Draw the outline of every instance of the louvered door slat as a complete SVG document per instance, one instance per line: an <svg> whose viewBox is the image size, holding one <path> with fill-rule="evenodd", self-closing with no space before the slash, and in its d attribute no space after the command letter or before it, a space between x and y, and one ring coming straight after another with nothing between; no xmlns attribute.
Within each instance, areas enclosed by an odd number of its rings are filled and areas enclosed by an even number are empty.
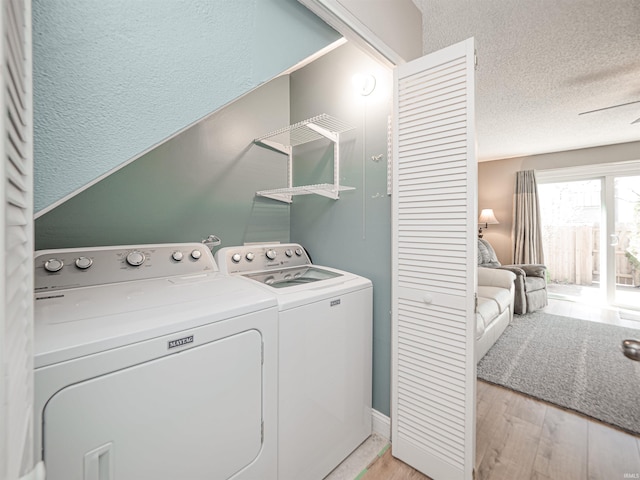
<svg viewBox="0 0 640 480"><path fill-rule="evenodd" d="M412 408L414 405L410 404L403 404L403 408L406 412L410 413L414 421L413 426L418 427L422 426L424 430L434 430L437 428L441 434L437 437L443 443L453 447L461 443L465 440L459 433L461 425L454 421L450 421L445 418L443 422L437 416L425 414L424 410Z"/></svg>
<svg viewBox="0 0 640 480"><path fill-rule="evenodd" d="M28 223L28 218L26 213L23 209L7 203L5 217L6 225L11 226L15 226L26 227Z"/></svg>
<svg viewBox="0 0 640 480"><path fill-rule="evenodd" d="M427 131L429 133L436 133L454 130L461 128L465 128L464 122L461 122L457 116L453 116L448 119L443 119L437 122L434 122ZM418 119L410 123L403 124L403 130L406 137L408 139L414 138L415 136L420 137L424 132L423 127L425 122L421 119Z"/></svg>
<svg viewBox="0 0 640 480"><path fill-rule="evenodd" d="M15 143L11 141L11 137L7 133L7 141L4 142L5 156L5 163L10 162L20 175L20 179L24 179L27 174L25 159L25 153L19 151L16 147Z"/></svg>
<svg viewBox="0 0 640 480"><path fill-rule="evenodd" d="M12 205L18 207L22 209L26 208L28 204L28 200L25 195L24 191L11 182L7 182L7 201Z"/></svg>
<svg viewBox="0 0 640 480"><path fill-rule="evenodd" d="M24 164L24 160L26 156L26 146L22 138L20 138L20 134L15 131L13 127L7 131L7 136L8 142L6 142L8 147L10 147L8 154L12 160L16 162L16 165L19 169ZM6 124L11 124L11 122L7 120Z"/></svg>
<svg viewBox="0 0 640 480"><path fill-rule="evenodd" d="M422 74L415 74L410 78L400 81L399 85L407 102L398 106L398 111L405 111L421 101L436 98L441 94L446 95L447 91L458 86L464 88L466 84L466 71L463 57L444 64L437 70Z"/></svg>
<svg viewBox="0 0 640 480"><path fill-rule="evenodd" d="M12 129L15 130L19 130L26 126L23 122L25 121L20 110L16 109L15 102L11 101L7 103L8 111L8 117L12 124L13 124Z"/></svg>
<svg viewBox="0 0 640 480"><path fill-rule="evenodd" d="M425 120L429 119L433 115L437 121L445 117L452 119L458 120L454 115L458 114L464 109L465 105L464 97L458 96L450 96L449 98L439 101L425 102L421 105L417 105L411 109L408 109L406 113L407 117L405 121L410 122L418 120ZM400 126L402 127L405 125L401 123Z"/></svg>
<svg viewBox="0 0 640 480"><path fill-rule="evenodd" d="M453 245L464 245L466 240L464 234L466 232L458 227L459 231L445 230L439 231L435 229L431 230L426 230L422 232L410 231L402 233L403 241L404 241L403 246L399 249L399 253L404 254L416 254L421 255L429 253L430 249L426 248L423 244L416 241L412 241L412 235L421 238L434 238L434 240L442 242L447 242L447 241Z"/></svg>
<svg viewBox="0 0 640 480"><path fill-rule="evenodd" d="M26 199L26 194L27 184L24 176L15 166L9 159L6 166L6 171L7 181L12 183L15 187L22 191Z"/></svg>
<svg viewBox="0 0 640 480"><path fill-rule="evenodd" d="M5 249L8 253L18 246L23 244L28 245L29 240L26 233L24 228L20 227L12 226L6 226L6 242Z"/></svg>
<svg viewBox="0 0 640 480"><path fill-rule="evenodd" d="M454 421L449 421L448 419L439 417L437 419L435 416L424 410L417 410L413 408L411 404L402 403L401 408L412 415L416 417L418 424L427 425L431 426L438 421L443 431L447 432L455 436L460 426Z"/></svg>
<svg viewBox="0 0 640 480"><path fill-rule="evenodd" d="M2 0L1 19L3 55L1 82L2 90L2 112L0 116L3 134L2 148L3 166L0 181L0 195L4 201L0 212L0 220L3 225L2 248L4 252L0 265L2 272L0 280L3 314L0 321L0 357L0 389L3 399L0 405L0 445L0 464L9 479L19 478L31 470L35 461L33 439L33 222L32 198L33 194L31 50L31 5L29 0Z"/></svg>
<svg viewBox="0 0 640 480"><path fill-rule="evenodd" d="M471 480L473 471L475 426L474 421L475 384L473 295L475 290L475 160L473 122L473 41L470 40L397 68L395 75L395 146L393 222L393 395L393 454L436 480Z"/></svg>
<svg viewBox="0 0 640 480"><path fill-rule="evenodd" d="M406 88L426 83L426 82L437 83L437 79L442 78L443 75L447 75L453 72L457 72L464 71L466 67L465 63L461 61L464 55L453 57L427 70L417 70L413 71L411 76L400 79L399 83ZM429 92L423 92L423 94L428 95L431 93Z"/></svg>
<svg viewBox="0 0 640 480"><path fill-rule="evenodd" d="M13 82L17 88L26 93L25 81L17 79L25 79L24 62L25 57L24 40L24 23L18 23L18 19L15 14L16 8L20 9L22 7L17 5L13 1L6 2L5 10L6 14L5 33L6 42L5 49L5 61L11 61L13 67L10 71L15 72L15 77ZM22 108L27 108L23 102Z"/></svg>
<svg viewBox="0 0 640 480"><path fill-rule="evenodd" d="M404 111L399 112L407 116L406 121L414 121L421 118L425 120L428 116L441 114L446 111L460 110L464 109L465 103L464 89L457 88L455 89L447 89L444 93L444 95L430 98L424 98L416 102L409 108ZM404 123L399 124L404 128Z"/></svg>
<svg viewBox="0 0 640 480"><path fill-rule="evenodd" d="M6 85L7 92L9 96L10 103L14 106L14 113L22 120L18 123L22 125L26 125L24 118L24 92L21 91L21 87L12 82L20 81L19 73L16 68L14 59L9 56L6 60L4 71L7 77L11 82Z"/></svg>
<svg viewBox="0 0 640 480"><path fill-rule="evenodd" d="M425 129L424 118L417 117L410 121L406 118L402 125L406 135L410 136L415 134L417 132L421 132L440 131L444 129L453 129L465 125L454 112L448 116L439 115L437 121L433 115L429 116L429 127Z"/></svg>
<svg viewBox="0 0 640 480"><path fill-rule="evenodd" d="M429 416L435 420L441 420L443 424L455 430L461 430L464 426L458 417L449 415L446 410L442 408L442 402L438 400L435 396L430 395L428 396L424 395L422 391L418 389L412 384L406 384L405 388L408 394L399 402L399 406L403 407L405 411L410 410L417 411ZM455 401L452 403L460 403Z"/></svg>

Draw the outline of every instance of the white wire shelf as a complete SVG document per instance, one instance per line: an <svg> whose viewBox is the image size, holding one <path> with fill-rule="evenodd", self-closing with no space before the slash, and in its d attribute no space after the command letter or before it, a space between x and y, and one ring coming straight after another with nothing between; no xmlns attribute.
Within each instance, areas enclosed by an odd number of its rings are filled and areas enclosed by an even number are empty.
<svg viewBox="0 0 640 480"><path fill-rule="evenodd" d="M255 139L254 143L273 149L287 155L288 159L287 170L287 187L273 190L256 191L256 195L265 197L292 204L292 196L297 195L316 194L336 200L339 199L339 191L354 190L355 187L340 186L340 135L355 128L326 114L322 114L275 131ZM333 184L320 184L299 186L293 187L293 147L320 139L327 139L333 143L334 156L333 154Z"/></svg>
<svg viewBox="0 0 640 480"><path fill-rule="evenodd" d="M314 185L308 185L285 188L266 190L256 192L257 195L289 203L292 203L292 196L301 195L315 194L327 197L336 200L339 198L339 191L355 190L355 187L341 186L337 186L333 184L316 184Z"/></svg>
<svg viewBox="0 0 640 480"><path fill-rule="evenodd" d="M327 114L322 114L275 131L255 139L255 143L261 143L271 146L275 144L285 147L291 147L303 144L320 139L327 138L336 142L336 134L340 134L348 131L354 129L354 127Z"/></svg>

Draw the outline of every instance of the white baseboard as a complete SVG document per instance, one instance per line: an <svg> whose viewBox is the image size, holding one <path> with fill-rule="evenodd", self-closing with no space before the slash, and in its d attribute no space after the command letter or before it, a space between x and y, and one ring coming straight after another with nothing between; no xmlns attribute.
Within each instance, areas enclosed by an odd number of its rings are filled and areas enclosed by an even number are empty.
<svg viewBox="0 0 640 480"><path fill-rule="evenodd" d="M390 418L387 416L372 408L372 431L377 434L389 440L391 439L391 429Z"/></svg>

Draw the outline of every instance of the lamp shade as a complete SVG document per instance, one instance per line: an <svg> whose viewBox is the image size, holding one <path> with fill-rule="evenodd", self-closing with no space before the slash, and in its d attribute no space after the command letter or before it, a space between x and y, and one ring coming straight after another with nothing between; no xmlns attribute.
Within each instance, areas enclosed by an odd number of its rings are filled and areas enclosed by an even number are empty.
<svg viewBox="0 0 640 480"><path fill-rule="evenodd" d="M480 214L478 221L479 224L486 224L484 225L493 224L499 224L498 220L497 220L493 211L493 209L483 209Z"/></svg>

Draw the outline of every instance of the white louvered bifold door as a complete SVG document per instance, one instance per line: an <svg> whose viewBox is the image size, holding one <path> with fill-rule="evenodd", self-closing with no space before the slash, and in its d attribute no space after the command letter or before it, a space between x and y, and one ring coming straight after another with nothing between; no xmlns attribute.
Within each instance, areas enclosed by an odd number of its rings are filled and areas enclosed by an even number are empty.
<svg viewBox="0 0 640 480"><path fill-rule="evenodd" d="M3 63L2 68L2 106L1 119L3 136L2 147L2 173L0 177L0 191L3 202L0 213L3 228L0 242L4 251L1 260L0 290L2 295L2 316L0 323L0 480L14 480L29 472L34 465L33 428L33 212L32 202L33 192L31 44L31 3L27 0L3 0L1 14Z"/></svg>
<svg viewBox="0 0 640 480"><path fill-rule="evenodd" d="M476 192L477 174L474 125L474 41L468 40L395 68L394 153L392 340L392 449L393 455L436 480L471 480L473 471L475 450L475 424L474 297L476 281Z"/></svg>

